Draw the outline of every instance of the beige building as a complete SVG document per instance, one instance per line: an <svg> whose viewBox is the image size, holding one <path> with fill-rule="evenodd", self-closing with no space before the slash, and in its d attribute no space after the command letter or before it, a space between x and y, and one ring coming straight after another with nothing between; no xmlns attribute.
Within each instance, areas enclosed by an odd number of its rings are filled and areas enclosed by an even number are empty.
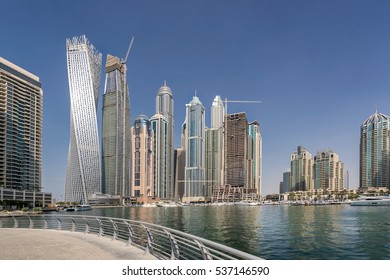
<svg viewBox="0 0 390 280"><path fill-rule="evenodd" d="M314 159L313 176L314 174L314 188L319 189L335 191L341 191L344 187L344 165L339 159L339 155L329 149L318 151Z"/></svg>
<svg viewBox="0 0 390 280"><path fill-rule="evenodd" d="M291 168L290 175L290 183L291 191L307 191L313 189L313 163L314 163L312 155L302 146L298 146L297 152L294 152L291 156L291 160L290 164Z"/></svg>
<svg viewBox="0 0 390 280"><path fill-rule="evenodd" d="M154 182L153 178L154 162L153 143L154 141L153 132L150 125L150 122L145 115L141 115L135 120L134 125L131 129L131 149L132 153L131 162L131 196L136 197L138 202L148 203L155 196L154 191Z"/></svg>

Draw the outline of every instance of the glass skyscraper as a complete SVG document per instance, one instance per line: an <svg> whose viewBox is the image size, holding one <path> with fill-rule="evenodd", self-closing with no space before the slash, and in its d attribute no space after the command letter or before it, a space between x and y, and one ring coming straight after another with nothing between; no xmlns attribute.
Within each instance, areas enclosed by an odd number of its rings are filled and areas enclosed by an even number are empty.
<svg viewBox="0 0 390 280"><path fill-rule="evenodd" d="M360 145L360 188L386 187L386 188L390 189L390 117L380 113L375 112L375 113L365 120L361 126Z"/></svg>
<svg viewBox="0 0 390 280"><path fill-rule="evenodd" d="M216 96L212 104L211 111L211 127L205 130L205 136L205 175L207 190L207 194L209 197L212 193L213 187L218 187L223 185L224 173L224 146L223 123L225 110L220 96Z"/></svg>
<svg viewBox="0 0 390 280"><path fill-rule="evenodd" d="M8 61L0 57L0 188L6 188L23 191L41 191L42 149L42 105L43 93L40 81L38 77ZM23 200L23 197L20 198L13 198L16 200Z"/></svg>
<svg viewBox="0 0 390 280"><path fill-rule="evenodd" d="M205 161L204 157L205 153L205 145L204 141L205 127L205 109L197 96L194 96L192 100L189 104L186 104L186 128L185 132L186 146L185 179L184 201L204 198L206 194L205 189Z"/></svg>
<svg viewBox="0 0 390 280"><path fill-rule="evenodd" d="M87 39L85 35L66 40L67 56L67 63L70 97L70 140L67 165L65 189L65 201L70 202L88 203L88 196L101 191L101 174L99 140L97 117L96 113L97 109L100 85L100 79L102 63L102 56Z"/></svg>
<svg viewBox="0 0 390 280"><path fill-rule="evenodd" d="M164 180L164 188L166 189L165 196L159 198L164 198L173 199L175 195L174 182L174 151L175 147L174 138L174 128L175 128L173 116L173 99L172 90L168 87L166 82L164 82L164 85L160 87L157 93L156 100L156 114L159 114L165 117L167 127L166 128L166 132L160 136L165 136L165 139L157 139L160 135L155 135L156 141L165 142L166 146L165 155L162 157L161 155L159 156L164 162L157 162L156 168L158 167L160 170L160 174L163 178L159 180Z"/></svg>
<svg viewBox="0 0 390 280"><path fill-rule="evenodd" d="M167 167L166 160L167 162L168 145L167 141L168 127L168 121L163 115L159 114L155 114L150 120L151 125L153 132L154 143L153 147L154 157L154 170L153 174L154 186L154 192L153 196L159 198L171 198L170 194L171 186L168 186L167 181L168 177L165 176L167 172Z"/></svg>
<svg viewBox="0 0 390 280"><path fill-rule="evenodd" d="M255 192L259 197L261 194L262 170L262 138L260 130L260 125L256 120L248 125L247 148L247 159L246 180L247 180L246 184L246 188L250 190L253 194Z"/></svg>
<svg viewBox="0 0 390 280"><path fill-rule="evenodd" d="M129 172L130 166L130 111L128 87L126 80L126 65L121 62L119 58L109 55L108 54L106 64L106 73L105 88L103 96L102 125L102 167L103 171L102 178L102 193L110 195L116 195L121 197L130 195L130 185L129 180L130 176Z"/></svg>

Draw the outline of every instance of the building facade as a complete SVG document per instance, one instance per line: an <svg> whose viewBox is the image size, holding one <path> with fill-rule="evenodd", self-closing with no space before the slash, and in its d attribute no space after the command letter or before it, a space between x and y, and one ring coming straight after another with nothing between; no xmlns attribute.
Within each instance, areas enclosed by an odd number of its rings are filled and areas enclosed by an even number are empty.
<svg viewBox="0 0 390 280"><path fill-rule="evenodd" d="M224 140L223 125L225 110L220 96L216 96L212 104L211 111L211 127L205 130L205 177L207 189L207 196L211 196L213 187L218 187L224 185Z"/></svg>
<svg viewBox="0 0 390 280"><path fill-rule="evenodd" d="M42 158L42 111L43 93L40 81L38 77L8 61L0 57L0 188L24 191L37 192L41 192Z"/></svg>
<svg viewBox="0 0 390 280"><path fill-rule="evenodd" d="M290 187L290 173L291 172L287 171L283 173L283 181L281 182L280 189L280 194L288 193L289 192L291 188Z"/></svg>
<svg viewBox="0 0 390 280"><path fill-rule="evenodd" d="M246 183L247 157L247 146L248 124L247 118L245 113L237 113L225 115L224 130L224 177L225 175L224 183L233 187L244 187Z"/></svg>
<svg viewBox="0 0 390 280"><path fill-rule="evenodd" d="M390 117L380 113L375 112L375 113L365 120L361 126L360 131L360 188L382 188L384 187L390 189Z"/></svg>
<svg viewBox="0 0 390 280"><path fill-rule="evenodd" d="M315 158L314 159L313 173L314 177L314 189L318 189L334 191L340 191L344 189L344 165L339 159L339 155L329 149L317 151Z"/></svg>
<svg viewBox="0 0 390 280"><path fill-rule="evenodd" d="M102 56L84 36L82 36L66 40L67 56L67 63L70 97L70 141L68 154L65 189L65 201L70 202L88 203L88 196L94 193L101 192L101 177L100 154L97 115L97 109L100 85L100 79L102 63Z"/></svg>
<svg viewBox="0 0 390 280"><path fill-rule="evenodd" d="M121 62L119 58L109 55L108 54L106 62L106 73L105 88L103 96L102 123L102 194L115 195L122 197L130 195L130 184L129 180L130 176L129 172L130 168L130 109L128 88L126 80L126 65Z"/></svg>
<svg viewBox="0 0 390 280"><path fill-rule="evenodd" d="M166 128L158 131L159 133L155 133L156 142L164 143L164 149L160 150L165 152L163 154L159 154L156 160L155 168L157 168L160 176L164 177L164 179L161 178L159 184L159 189L165 191L159 192L160 198L165 199L173 199L175 195L174 180L174 104L173 95L171 90L164 81L164 85L160 87L156 96L156 114L162 115L164 117L166 124Z"/></svg>
<svg viewBox="0 0 390 280"><path fill-rule="evenodd" d="M131 196L141 198L138 200L145 203L148 201L148 197L154 197L154 152L153 154L154 140L153 131L149 119L143 115L139 115L135 121L134 125L131 129L131 148L132 152L131 169Z"/></svg>
<svg viewBox="0 0 390 280"><path fill-rule="evenodd" d="M206 195L205 176L205 142L204 144L205 136L205 109L197 96L194 96L192 100L189 104L186 104L186 127L185 132L186 147L185 176L185 181L184 200L196 201L204 199Z"/></svg>
<svg viewBox="0 0 390 280"><path fill-rule="evenodd" d="M166 165L168 145L167 140L168 126L168 122L164 116L160 114L155 114L150 120L151 125L153 132L154 143L153 147L154 157L154 170L153 174L154 186L154 192L153 196L159 198L163 199L167 199L171 196L169 193L171 189L169 185L168 187L167 180L168 178L165 176L167 172L167 165Z"/></svg>
<svg viewBox="0 0 390 280"><path fill-rule="evenodd" d="M247 148L247 162L246 167L247 165L246 174L246 189L251 193L256 193L258 197L261 195L262 170L262 139L260 129L260 125L256 120L248 125Z"/></svg>
<svg viewBox="0 0 390 280"><path fill-rule="evenodd" d="M297 152L295 152L291 155L290 168L290 183L291 191L308 191L313 189L313 159L311 154L302 146L298 146Z"/></svg>

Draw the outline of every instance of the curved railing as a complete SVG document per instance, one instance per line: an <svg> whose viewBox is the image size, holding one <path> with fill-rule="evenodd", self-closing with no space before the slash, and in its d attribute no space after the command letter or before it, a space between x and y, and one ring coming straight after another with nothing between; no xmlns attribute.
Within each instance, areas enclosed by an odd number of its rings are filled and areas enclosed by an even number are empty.
<svg viewBox="0 0 390 280"><path fill-rule="evenodd" d="M225 260L230 259L234 260L239 259L253 260L261 258L215 242L176 230L169 228L149 223L124 219L95 216L67 215L16 215L14 216L6 216L0 218L0 228L21 228L51 230L62 230L74 232L83 232L87 234L110 237L114 240L118 240L142 249L160 259L185 260Z"/></svg>

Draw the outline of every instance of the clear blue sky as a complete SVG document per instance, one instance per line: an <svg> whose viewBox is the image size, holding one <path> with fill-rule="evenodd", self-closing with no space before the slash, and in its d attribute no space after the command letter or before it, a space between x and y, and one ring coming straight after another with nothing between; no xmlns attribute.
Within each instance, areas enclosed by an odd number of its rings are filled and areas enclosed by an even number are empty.
<svg viewBox="0 0 390 280"><path fill-rule="evenodd" d="M85 34L103 56L103 64L108 53L121 57L125 56L131 37L136 37L128 62L128 79L130 90L132 122L141 112L150 117L155 113L155 95L165 79L173 91L175 103L176 146L179 145L180 126L184 120L185 104L191 100L195 90L206 108L208 126L212 99L218 94L225 98L243 100L262 100L263 104L229 104L229 112L246 111L249 120L260 120L263 138L263 194L276 193L284 171L289 167L290 154L301 144L313 154L319 149L331 148L339 155L350 175L350 186L358 187L360 125L377 108L379 112L390 114L390 1L303 0L299 1L268 0L212 1L204 0L144 1L90 1L14 0L1 2L1 17L0 56L39 76L44 90L43 149L43 188L57 197L63 194L69 136L69 94L67 77L65 43L66 38ZM99 119L101 115L101 97L99 103ZM105 78L102 74L102 91Z"/></svg>

